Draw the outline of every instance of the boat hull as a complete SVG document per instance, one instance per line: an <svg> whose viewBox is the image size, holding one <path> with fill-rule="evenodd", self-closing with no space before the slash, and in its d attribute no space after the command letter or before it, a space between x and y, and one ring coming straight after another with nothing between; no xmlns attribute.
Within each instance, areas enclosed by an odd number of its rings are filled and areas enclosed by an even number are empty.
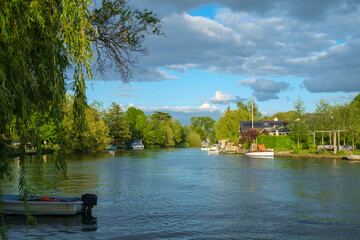
<svg viewBox="0 0 360 240"><path fill-rule="evenodd" d="M360 160L360 155L348 155L347 158L349 160Z"/></svg>
<svg viewBox="0 0 360 240"><path fill-rule="evenodd" d="M251 151L253 152L249 152L245 154L245 156L250 157L267 158L273 158L274 156L274 152L272 151Z"/></svg>
<svg viewBox="0 0 360 240"><path fill-rule="evenodd" d="M28 213L32 215L74 215L78 214L82 211L82 207L83 203L79 198L69 197L58 197L55 202L45 201L32 201L28 200ZM24 201L20 201L21 197L20 195L10 195L4 194L2 199L3 203L3 213L11 215L25 215L26 211L24 205Z"/></svg>

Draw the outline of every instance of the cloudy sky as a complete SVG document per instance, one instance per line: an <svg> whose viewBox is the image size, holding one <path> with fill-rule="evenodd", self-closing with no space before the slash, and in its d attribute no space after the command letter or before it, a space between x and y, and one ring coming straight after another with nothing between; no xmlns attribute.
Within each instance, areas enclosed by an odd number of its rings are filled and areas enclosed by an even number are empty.
<svg viewBox="0 0 360 240"><path fill-rule="evenodd" d="M360 91L360 0L224 0L216 2L208 0L133 0L129 3L138 8L150 9L162 16L164 37L150 37L144 42L149 52L148 56L141 57L139 63L146 71L136 75L131 83L123 84L118 76L110 73L105 79L96 78L88 86L88 99L103 102L105 108L113 102L120 104L125 109L129 106L140 108L147 112L158 111L168 112L185 124L190 116L211 116L216 120L227 107L235 109L238 101L249 101L252 95L261 112L265 115L271 115L275 112L292 110L294 101L301 95L308 112L314 111L321 97L331 104L342 104L354 98Z"/></svg>

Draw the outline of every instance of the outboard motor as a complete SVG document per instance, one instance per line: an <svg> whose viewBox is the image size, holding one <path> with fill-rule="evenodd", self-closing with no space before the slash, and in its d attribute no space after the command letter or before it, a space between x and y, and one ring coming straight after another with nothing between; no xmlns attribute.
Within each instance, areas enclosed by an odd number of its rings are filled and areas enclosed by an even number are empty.
<svg viewBox="0 0 360 240"><path fill-rule="evenodd" d="M81 196L81 201L83 201L82 213L83 217L83 222L87 224L92 224L96 222L96 218L92 216L92 210L93 206L97 205L97 196L94 194L85 194Z"/></svg>

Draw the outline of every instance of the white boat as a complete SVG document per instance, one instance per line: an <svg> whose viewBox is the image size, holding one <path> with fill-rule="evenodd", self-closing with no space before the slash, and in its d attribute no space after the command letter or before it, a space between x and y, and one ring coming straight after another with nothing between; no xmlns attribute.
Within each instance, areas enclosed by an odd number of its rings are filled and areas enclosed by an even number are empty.
<svg viewBox="0 0 360 240"><path fill-rule="evenodd" d="M267 158L273 158L274 156L274 151L270 150L254 150L256 151L251 151L245 154L245 156L250 157Z"/></svg>
<svg viewBox="0 0 360 240"><path fill-rule="evenodd" d="M360 155L355 155L351 154L353 155L348 155L345 157L349 160L360 160Z"/></svg>
<svg viewBox="0 0 360 240"><path fill-rule="evenodd" d="M201 144L201 151L209 151L210 147L209 149L208 144L210 142L207 141L203 141Z"/></svg>
<svg viewBox="0 0 360 240"><path fill-rule="evenodd" d="M83 210L83 206L88 207L88 211L90 211L90 216L92 207L97 204L97 199L96 195L90 194L86 194L81 197L83 198L75 197L50 197L42 196L32 197L28 198L27 202L28 206L28 213L32 215L75 215L79 213ZM17 215L25 215L26 211L24 205L24 200L21 195L11 194L2 194L0 198L2 198L3 208L0 208L0 213L3 212L4 214ZM85 195L91 195L89 200L84 198ZM91 207L87 206L91 205Z"/></svg>
<svg viewBox="0 0 360 240"><path fill-rule="evenodd" d="M136 150L140 150L144 149L144 144L143 146L142 140L135 140L130 146L131 149Z"/></svg>
<svg viewBox="0 0 360 240"><path fill-rule="evenodd" d="M220 149L221 149L219 144L214 144L212 145L211 145L208 151L209 154L218 154L220 153Z"/></svg>

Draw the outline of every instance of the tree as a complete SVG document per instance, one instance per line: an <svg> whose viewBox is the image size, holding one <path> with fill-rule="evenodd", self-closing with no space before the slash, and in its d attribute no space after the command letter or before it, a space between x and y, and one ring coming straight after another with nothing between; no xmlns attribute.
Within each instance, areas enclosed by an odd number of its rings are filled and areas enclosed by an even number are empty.
<svg viewBox="0 0 360 240"><path fill-rule="evenodd" d="M201 127L206 131L212 130L214 128L215 120L207 116L205 117L192 117L190 118L191 126L194 130L195 129L200 126Z"/></svg>
<svg viewBox="0 0 360 240"><path fill-rule="evenodd" d="M134 53L146 53L145 48L141 45L146 36L150 34L160 35L160 19L150 11L141 11L129 8L126 2L121 0L103 1L99 8L90 7L91 0L61 0L39 1L24 0L20 1L0 1L0 131L1 135L0 149L7 149L4 142L9 135L8 127L15 118L15 128L23 143L29 139L27 128L30 117L33 112L45 113L49 111L53 117L60 146L65 143L61 131L62 115L63 117L62 107L65 101L67 79L66 72L72 67L74 75L69 85L74 93L74 115L79 127L84 126L85 118L84 112L86 107L86 90L85 79L92 77L90 60L94 59L93 46L97 54L96 59L97 64L104 67L114 61L116 69L121 72L123 81L128 81L132 71L136 67ZM21 143L20 150L21 173L25 171L25 147ZM19 185L20 192L25 191L25 178L21 174ZM5 159L9 156L9 151L0 151L1 164L5 163ZM63 162L56 166L65 166ZM106 58L110 56L110 61Z"/></svg>
<svg viewBox="0 0 360 240"><path fill-rule="evenodd" d="M322 130L320 131L330 130L331 112L331 107L324 99L320 99L320 102L317 104L316 113L317 114L315 118L316 125L316 129L312 129L315 130ZM321 133L321 141L323 145L324 143L324 135L325 134Z"/></svg>
<svg viewBox="0 0 360 240"><path fill-rule="evenodd" d="M356 106L360 108L360 93L354 98L355 99L351 101L351 104Z"/></svg>
<svg viewBox="0 0 360 240"><path fill-rule="evenodd" d="M243 131L241 131L241 139L238 141L242 143L245 142L250 142L254 140L258 136L258 132L254 129L248 128L247 130Z"/></svg>
<svg viewBox="0 0 360 240"><path fill-rule="evenodd" d="M224 113L219 119L215 126L215 129L216 139L230 139L231 142L237 142L239 137L238 129L242 117L239 110L231 111L232 110L229 111Z"/></svg>
<svg viewBox="0 0 360 240"><path fill-rule="evenodd" d="M109 68L119 72L123 81L129 81L132 75L133 71L137 69L136 65L137 61L135 53L146 54L148 50L143 46L143 42L147 35L162 35L161 28L161 19L151 11L145 10L134 9L129 6L125 0L102 0L100 7L93 10L90 18L96 31L89 31L96 54L96 69L102 74Z"/></svg>
<svg viewBox="0 0 360 240"><path fill-rule="evenodd" d="M173 131L174 136L175 146L179 146L183 144L185 140L185 133L183 128L181 124L178 120L174 120L172 125L171 126L171 127Z"/></svg>
<svg viewBox="0 0 360 240"><path fill-rule="evenodd" d="M128 144L131 138L131 136L128 123L125 115L122 111L120 106L117 104L113 102L109 109L105 112L104 116L104 120L106 124L109 128L109 133L115 145L121 145Z"/></svg>
<svg viewBox="0 0 360 240"><path fill-rule="evenodd" d="M74 116L75 115L71 114L73 107L74 101L74 97L69 97L66 102L66 105L64 110L66 114L63 120L62 126L64 129L64 146L66 151L71 152L81 152L98 151L107 149L110 140L109 135L109 129L106 125L101 116L100 112L94 105L89 107L85 109L85 125L81 127L78 126L74 120Z"/></svg>
<svg viewBox="0 0 360 240"><path fill-rule="evenodd" d="M200 147L201 145L201 139L199 135L195 132L193 130L191 127L192 126L186 126L184 127L185 139L185 146L188 147Z"/></svg>
<svg viewBox="0 0 360 240"><path fill-rule="evenodd" d="M203 141L206 140L206 136L205 132L201 126L196 127L194 130L198 135L199 135L201 140Z"/></svg>
<svg viewBox="0 0 360 240"><path fill-rule="evenodd" d="M252 119L252 107L253 109L253 117L255 121L259 119L261 117L261 113L258 110L257 104L253 103L253 108L251 105L251 101L247 102L247 104L242 103L244 102L239 101L238 103L237 101L237 107L242 113L242 120L245 121L251 121Z"/></svg>
<svg viewBox="0 0 360 240"><path fill-rule="evenodd" d="M146 118L144 113L141 109L137 109L134 107L129 107L125 113L127 121L129 125L129 129L131 134L131 140L133 141L138 139L142 139L142 137L141 128L137 128L136 126L140 120L140 118L143 119L145 118L146 121Z"/></svg>
<svg viewBox="0 0 360 240"><path fill-rule="evenodd" d="M200 136L202 140L211 139L211 142L215 140L214 138L215 134L214 130L215 124L215 120L207 116L205 117L191 117L190 120L190 125Z"/></svg>
<svg viewBox="0 0 360 240"><path fill-rule="evenodd" d="M299 96L297 100L294 103L294 114L292 118L289 123L289 127L291 131L291 134L290 134L297 143L297 147L300 148L300 142L306 139L307 129L305 123L305 117L304 119L305 110L304 103L300 96Z"/></svg>
<svg viewBox="0 0 360 240"><path fill-rule="evenodd" d="M164 121L170 121L172 118L172 116L168 113L157 111L155 111L151 116L151 117L153 120Z"/></svg>

